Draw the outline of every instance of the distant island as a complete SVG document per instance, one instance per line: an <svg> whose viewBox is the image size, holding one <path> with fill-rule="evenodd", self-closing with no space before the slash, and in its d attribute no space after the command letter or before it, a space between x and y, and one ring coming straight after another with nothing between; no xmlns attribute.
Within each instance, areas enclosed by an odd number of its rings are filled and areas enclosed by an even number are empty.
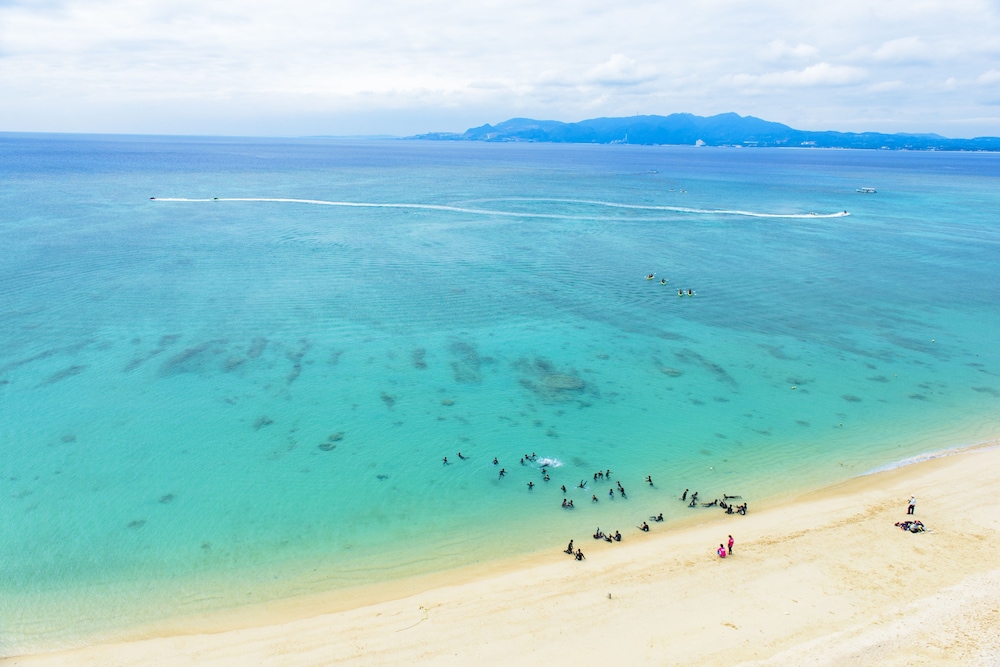
<svg viewBox="0 0 1000 667"><path fill-rule="evenodd" d="M516 118L493 125L486 124L460 133L432 133L417 135L412 139L460 141L581 143L612 144L767 147L799 147L910 150L971 151L1000 151L1000 137L981 137L969 139L953 139L934 134L893 134L798 130L783 124L731 113L705 117L684 113L677 113L666 116L651 115L614 118L598 118L569 123L557 121Z"/></svg>

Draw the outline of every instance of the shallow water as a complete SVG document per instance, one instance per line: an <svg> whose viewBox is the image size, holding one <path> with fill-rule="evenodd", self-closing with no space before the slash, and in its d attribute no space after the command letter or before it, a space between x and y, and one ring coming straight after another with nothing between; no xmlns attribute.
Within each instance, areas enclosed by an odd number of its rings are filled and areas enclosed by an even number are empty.
<svg viewBox="0 0 1000 667"><path fill-rule="evenodd" d="M997 437L1000 400L1000 181L1000 155L308 140L283 141L0 135L0 363L0 517L4 525L0 656L114 635L127 625L291 595L449 569L585 538L597 526L626 530L661 510L669 521L719 510L685 507L676 497L687 487L708 501L729 492L754 502L844 478L928 450ZM529 452L558 460L546 483L537 465L518 461ZM288 201L226 201L237 197L419 206L359 207ZM610 468L629 496L607 497L615 482L594 483L593 472Z"/></svg>

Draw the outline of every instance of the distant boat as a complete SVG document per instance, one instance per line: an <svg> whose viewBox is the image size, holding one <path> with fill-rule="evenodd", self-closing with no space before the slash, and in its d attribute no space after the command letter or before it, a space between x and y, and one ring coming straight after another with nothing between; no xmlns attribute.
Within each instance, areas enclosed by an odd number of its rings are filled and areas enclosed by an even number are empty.
<svg viewBox="0 0 1000 667"><path fill-rule="evenodd" d="M869 187L863 187L856 189L856 192L866 194L874 194L877 192L875 188Z"/></svg>

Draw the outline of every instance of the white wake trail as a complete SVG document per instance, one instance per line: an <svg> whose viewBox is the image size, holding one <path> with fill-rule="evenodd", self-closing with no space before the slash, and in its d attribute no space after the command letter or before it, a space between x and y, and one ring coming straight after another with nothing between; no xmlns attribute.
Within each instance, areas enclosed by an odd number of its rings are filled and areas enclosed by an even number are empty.
<svg viewBox="0 0 1000 667"><path fill-rule="evenodd" d="M332 201L309 199L257 197L225 198L164 198L150 197L151 201L192 203L215 202L256 202L289 203L341 207L407 209L441 211L493 216L571 220L606 220L607 218L592 216L507 211L432 204ZM825 214L812 213L800 214L787 214L767 213L729 209L702 209L685 207L669 206L627 204L594 200L550 199L509 199L485 201L526 201L580 204L622 209L706 215L723 215L780 219L808 219L844 217L850 215L847 211Z"/></svg>

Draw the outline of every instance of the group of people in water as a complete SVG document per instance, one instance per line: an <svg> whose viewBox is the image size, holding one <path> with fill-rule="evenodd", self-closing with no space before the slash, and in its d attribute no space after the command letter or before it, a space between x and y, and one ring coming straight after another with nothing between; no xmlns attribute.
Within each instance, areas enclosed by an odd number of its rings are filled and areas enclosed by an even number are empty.
<svg viewBox="0 0 1000 667"><path fill-rule="evenodd" d="M719 507L729 514L737 513L743 515L747 513L747 504L734 504L729 501L741 499L739 495L724 494L721 500L717 498L710 502L701 503L702 507ZM596 540L603 540L610 543L623 541L621 533L617 529L613 533L605 533L598 527L592 537ZM688 503L688 507L698 507L698 491L692 493L686 488L679 499ZM627 493L620 480L615 480L615 487L609 488L608 497L613 500L617 491L622 499L628 499ZM594 482L612 481L612 473L610 469L596 471L592 477ZM571 539L565 551L579 561L586 559L579 547L574 550L574 543ZM923 525L919 522L907 522L895 524L905 530L916 532L923 530ZM551 479L547 466L553 461L542 458L539 470L545 483ZM522 467L538 461L537 454L533 453L522 456L519 462ZM733 540L730 535L728 548L720 543L719 557L731 556ZM565 509L575 509L573 498L563 497L561 506ZM649 521L660 523L665 520L662 512L649 516ZM650 532L650 525L646 520L635 527L644 532ZM577 485L578 489L588 490L588 481L582 478ZM507 476L506 468L501 466L497 478L501 480ZM648 475L643 479L648 485L655 488L652 477ZM470 459L459 451L456 456L463 461ZM491 465L500 466L499 457L493 457ZM534 481L527 481L528 491L536 487ZM592 503L596 503L600 500L596 494L592 494ZM450 465L448 457L443 457L442 462L445 466ZM569 493L564 483L559 489L565 494Z"/></svg>
<svg viewBox="0 0 1000 667"><path fill-rule="evenodd" d="M735 505L726 501L737 499L741 499L741 495L730 495L724 494L722 500L717 498L710 502L705 502L701 503L701 507L719 507L724 510L726 514L734 514L746 515L748 506L747 503ZM698 506L698 492L696 491L691 494L687 507L693 508ZM689 489L685 489L680 499L683 501L688 501L688 497Z"/></svg>
<svg viewBox="0 0 1000 667"><path fill-rule="evenodd" d="M677 289L677 296L694 296L695 292L690 289L685 290L683 289ZM655 279L655 273L650 273L645 276L645 280L651 281ZM666 285L667 283L666 278L661 278L659 282L662 285Z"/></svg>

